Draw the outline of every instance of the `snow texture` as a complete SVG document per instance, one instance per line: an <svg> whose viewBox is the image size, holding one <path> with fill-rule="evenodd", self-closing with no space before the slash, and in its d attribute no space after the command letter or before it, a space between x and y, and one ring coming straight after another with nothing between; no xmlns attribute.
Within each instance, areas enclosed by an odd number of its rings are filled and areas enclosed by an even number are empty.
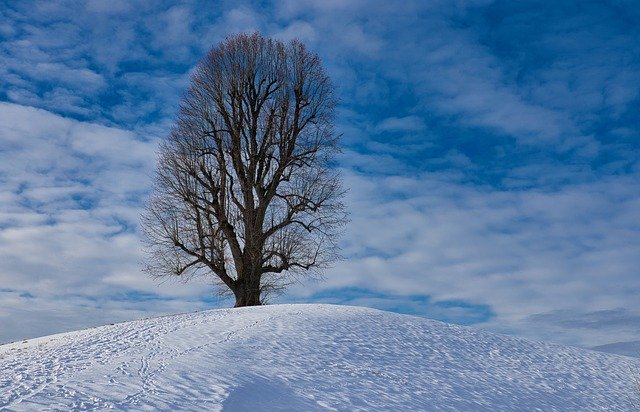
<svg viewBox="0 0 640 412"><path fill-rule="evenodd" d="M270 306L200 312L148 319L51 336L0 346L0 410L84 410L88 409L250 411L414 411L422 410L477 411L544 411L633 410L640 395L634 387L633 373L640 365L637 359L492 334L480 330L364 308L326 305L276 305Z"/></svg>

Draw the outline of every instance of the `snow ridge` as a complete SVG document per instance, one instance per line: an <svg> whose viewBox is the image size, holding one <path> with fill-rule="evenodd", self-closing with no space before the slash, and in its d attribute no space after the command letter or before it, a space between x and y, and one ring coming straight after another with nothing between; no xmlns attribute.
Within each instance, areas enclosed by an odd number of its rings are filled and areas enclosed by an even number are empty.
<svg viewBox="0 0 640 412"><path fill-rule="evenodd" d="M640 370L640 360L576 348L524 340L410 316L363 308L327 305L275 305L260 307L207 311L148 319L62 334L0 346L0 410L75 410L108 409L131 410L200 410L223 411L262 410L279 411L470 410L474 411L519 410L565 411L570 410L633 410L640 401L640 395L634 387L633 371Z"/></svg>

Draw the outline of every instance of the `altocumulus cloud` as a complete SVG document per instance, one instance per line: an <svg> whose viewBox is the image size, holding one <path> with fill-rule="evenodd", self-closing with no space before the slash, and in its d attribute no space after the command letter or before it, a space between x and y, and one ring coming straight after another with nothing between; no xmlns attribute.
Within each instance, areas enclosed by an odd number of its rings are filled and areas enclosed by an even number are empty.
<svg viewBox="0 0 640 412"><path fill-rule="evenodd" d="M639 12L632 2L461 1L406 1L400 6L381 1L176 2L75 1L9 2L0 12L0 100L0 282L0 341L159 313L214 306L205 282L158 286L138 271L142 255L137 228L138 216L150 184L156 143L167 131L190 70L206 49L232 32L257 30L280 39L300 38L319 53L341 93L337 124L346 148L340 161L348 188L352 219L343 241L345 260L326 273L326 282L296 287L279 301L326 301L367 305L485 327L492 330L588 346L640 339L637 327L640 254L640 167L638 162L640 109Z"/></svg>
<svg viewBox="0 0 640 412"><path fill-rule="evenodd" d="M140 247L136 229L142 194L148 191L153 160L154 143L138 140L132 132L64 118L43 110L0 102L0 130L3 159L0 169L4 194L0 197L0 306L4 340L55 332L61 330L136 317L148 312L163 313L170 307L176 310L199 307L188 303L176 305L171 301L177 296L175 290L169 293L169 287L158 287L139 273ZM145 293L154 293L156 300L141 306L138 300ZM182 297L201 293L191 287L184 287L177 292ZM133 297L122 302L120 296L134 292Z"/></svg>

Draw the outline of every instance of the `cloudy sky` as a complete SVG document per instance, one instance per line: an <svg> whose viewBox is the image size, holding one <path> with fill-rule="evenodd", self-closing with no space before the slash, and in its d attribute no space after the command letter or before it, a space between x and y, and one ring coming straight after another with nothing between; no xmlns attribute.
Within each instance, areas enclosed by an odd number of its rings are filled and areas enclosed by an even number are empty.
<svg viewBox="0 0 640 412"><path fill-rule="evenodd" d="M201 1L7 0L0 12L0 342L154 315L225 306L231 302L216 298L206 280L157 283L139 272L143 258L138 221L154 169L156 146L169 129L190 71L207 50L230 34L255 30L283 40L299 38L320 55L341 96L336 128L343 134L341 161L352 219L341 242L346 259L326 272L326 281L297 285L275 302L328 302L369 306L465 324L536 339L587 346L640 339L640 11L634 1L402 1Z"/></svg>

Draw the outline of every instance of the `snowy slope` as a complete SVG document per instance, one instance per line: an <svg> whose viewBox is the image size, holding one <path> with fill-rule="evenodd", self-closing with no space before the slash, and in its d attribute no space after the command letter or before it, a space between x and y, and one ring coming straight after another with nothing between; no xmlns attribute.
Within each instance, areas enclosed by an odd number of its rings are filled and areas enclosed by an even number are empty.
<svg viewBox="0 0 640 412"><path fill-rule="evenodd" d="M639 367L638 360L575 348L527 341L414 317L361 308L329 305L276 305L261 307L209 311L149 319L62 334L0 346L0 410L68 410L112 408L130 410L235 410L298 411L331 410L365 411L454 410L492 411L507 410L577 411L596 410L632 410L634 401L640 397L634 390L631 370Z"/></svg>

